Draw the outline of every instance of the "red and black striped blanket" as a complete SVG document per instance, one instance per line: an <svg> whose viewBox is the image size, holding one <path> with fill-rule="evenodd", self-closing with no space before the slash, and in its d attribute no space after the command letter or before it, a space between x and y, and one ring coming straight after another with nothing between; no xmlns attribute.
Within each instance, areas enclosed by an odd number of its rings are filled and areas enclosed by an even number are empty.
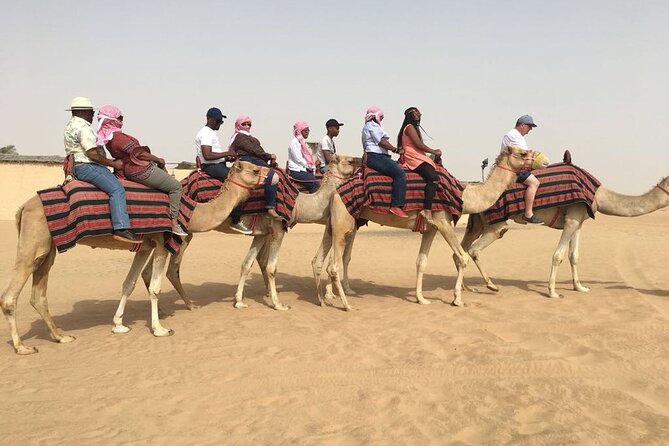
<svg viewBox="0 0 669 446"><path fill-rule="evenodd" d="M375 171L367 168L364 172L363 179L356 177L346 181L337 188L338 192L352 217L358 218L364 207L368 207L377 213L388 213L390 208L392 184L391 177L382 175ZM432 210L437 211L445 211L453 215L454 223L458 220L462 213L462 193L464 189L464 185L454 177L442 166L436 166L439 179L437 190L434 197ZM426 183L420 175L405 170L407 178L407 187L405 212L424 210L424 190Z"/></svg>
<svg viewBox="0 0 669 446"><path fill-rule="evenodd" d="M209 176L203 171L195 170L188 177L181 181L183 193L198 203L207 202L217 196L223 183L216 179ZM296 186L281 169L274 169L275 174L279 176L279 181L277 191L276 211L285 221L290 221L294 209L297 196L300 192ZM264 193L264 188L261 187L251 190L250 198L242 204L242 214L260 214L266 212Z"/></svg>
<svg viewBox="0 0 669 446"><path fill-rule="evenodd" d="M538 178L541 183L536 194L533 207L536 210L579 203L584 203L591 218L595 218L592 207L595 194L601 183L587 171L577 166L570 164L561 163L552 165L547 168L531 172ZM492 224L504 221L517 214L523 213L525 209L524 196L526 187L522 183L517 183L504 192L493 206L484 212L484 217L487 222Z"/></svg>
<svg viewBox="0 0 669 446"><path fill-rule="evenodd" d="M77 180L72 180L60 186L36 192L42 203L51 235L58 252L63 252L72 247L83 237L112 234L113 230L111 220L108 195L90 183ZM181 243L180 237L172 237L171 232L172 225L167 194L147 187L141 184L124 179L118 179L126 191L126 200L132 233L143 234L165 232L166 245L174 254ZM190 199L182 196L179 220L183 227L187 227L194 205ZM170 244L166 242L175 239ZM136 249L141 245L135 245Z"/></svg>

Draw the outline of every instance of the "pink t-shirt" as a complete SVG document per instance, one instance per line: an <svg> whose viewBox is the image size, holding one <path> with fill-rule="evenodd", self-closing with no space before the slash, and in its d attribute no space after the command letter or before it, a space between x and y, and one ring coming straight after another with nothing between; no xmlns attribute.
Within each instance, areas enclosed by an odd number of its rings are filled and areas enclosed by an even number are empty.
<svg viewBox="0 0 669 446"><path fill-rule="evenodd" d="M412 124L408 124L404 129L402 135L402 146L405 152L402 156L402 159L401 163L402 167L412 170L416 169L421 164L425 162L429 164L433 167L435 167L434 161L423 151L416 148L411 139L407 134L405 129Z"/></svg>

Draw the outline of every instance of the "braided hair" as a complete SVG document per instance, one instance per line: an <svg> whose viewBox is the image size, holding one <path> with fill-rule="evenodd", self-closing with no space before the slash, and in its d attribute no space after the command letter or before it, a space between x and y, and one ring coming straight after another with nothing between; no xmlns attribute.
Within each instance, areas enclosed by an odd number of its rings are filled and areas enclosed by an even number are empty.
<svg viewBox="0 0 669 446"><path fill-rule="evenodd" d="M397 145L398 149L402 147L402 140L403 132L406 126L410 124L415 128L421 141L423 140L420 125L420 119L416 120L413 114L414 111L418 111L417 107L408 107L404 112L404 120L402 124L398 133L397 141Z"/></svg>

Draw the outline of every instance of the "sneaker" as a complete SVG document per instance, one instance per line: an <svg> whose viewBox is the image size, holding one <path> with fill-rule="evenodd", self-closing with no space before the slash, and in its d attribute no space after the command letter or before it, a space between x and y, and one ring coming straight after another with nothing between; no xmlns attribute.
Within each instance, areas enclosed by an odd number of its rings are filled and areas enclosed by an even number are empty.
<svg viewBox="0 0 669 446"><path fill-rule="evenodd" d="M182 227L179 223L175 223L177 224L174 224L171 230L171 233L181 237L186 237L188 234Z"/></svg>
<svg viewBox="0 0 669 446"><path fill-rule="evenodd" d="M267 213L271 218L276 219L281 219L282 217L278 214L274 208L268 208L267 211Z"/></svg>
<svg viewBox="0 0 669 446"><path fill-rule="evenodd" d="M530 217L523 215L523 217L522 217L525 222L533 224L542 224L543 222L542 220L533 215Z"/></svg>
<svg viewBox="0 0 669 446"><path fill-rule="evenodd" d="M408 216L401 208L397 207L390 207L389 212L399 217L404 218L408 218Z"/></svg>
<svg viewBox="0 0 669 446"><path fill-rule="evenodd" d="M235 231L245 235L250 235L254 232L241 221L237 222L239 223L232 224L231 223L230 228Z"/></svg>
<svg viewBox="0 0 669 446"><path fill-rule="evenodd" d="M131 243L136 243L138 244L143 242L138 237L126 229L127 230L120 230L114 231L113 236L114 239L120 241Z"/></svg>

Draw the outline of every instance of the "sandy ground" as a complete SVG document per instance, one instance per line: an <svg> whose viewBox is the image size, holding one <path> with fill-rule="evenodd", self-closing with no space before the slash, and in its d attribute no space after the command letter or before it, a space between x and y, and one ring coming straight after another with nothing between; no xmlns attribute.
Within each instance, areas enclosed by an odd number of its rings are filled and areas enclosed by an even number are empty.
<svg viewBox="0 0 669 446"><path fill-rule="evenodd" d="M250 308L236 311L232 305L239 265L251 240L245 236L197 234L181 272L186 289L201 308L188 312L169 283L163 285L162 306L169 315L163 323L176 331L172 338L154 338L148 329L149 303L144 289L138 286L126 310L126 321L134 329L126 335L112 335L111 321L131 254L78 247L57 257L49 285L51 309L59 326L78 339L70 344L51 343L45 326L29 304L29 286L23 291L18 308L19 331L40 353L23 358L14 354L6 323L1 323L0 378L1 388L0 443L4 445L48 444L125 445L154 444L471 444L667 444L669 436L669 268L667 263L669 210L634 219L600 216L584 225L580 271L583 282L593 290L587 295L572 291L568 264L561 267L558 288L564 299L545 298L550 259L560 232L544 228L517 226L485 252L485 263L502 291L496 294L485 289L473 265L467 271L468 282L479 287L480 293L464 292L465 308L450 307L455 272L444 240L435 241L424 285L431 306L412 304L419 235L376 226L363 229L358 237L351 267L352 285L359 294L350 299L357 312L317 306L309 264L320 240L322 226L310 225L295 228L285 239L278 278L280 297L292 310L280 313L269 308L263 297L263 282L256 266L245 291ZM16 236L12 221L0 221L1 284L6 287L14 260Z"/></svg>

